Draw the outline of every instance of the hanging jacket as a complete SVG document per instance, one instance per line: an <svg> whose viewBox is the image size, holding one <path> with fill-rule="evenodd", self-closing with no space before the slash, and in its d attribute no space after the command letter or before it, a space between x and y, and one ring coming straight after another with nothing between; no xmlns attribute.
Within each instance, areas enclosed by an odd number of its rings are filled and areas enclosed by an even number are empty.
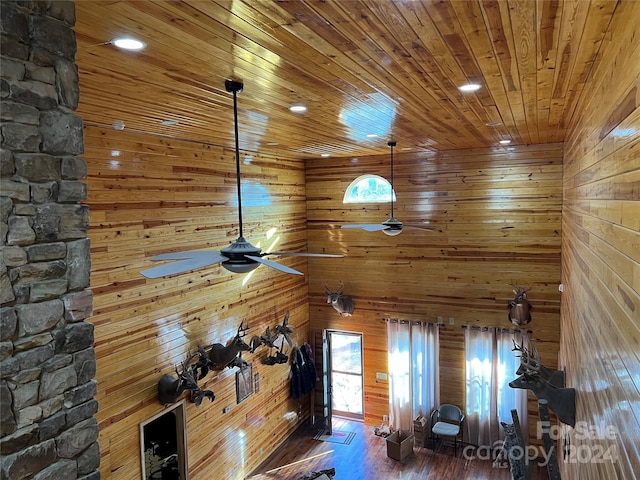
<svg viewBox="0 0 640 480"><path fill-rule="evenodd" d="M302 345L302 351L305 363L305 369L306 373L309 377L311 384L311 389L315 388L318 378L317 374L311 346L306 342Z"/></svg>
<svg viewBox="0 0 640 480"><path fill-rule="evenodd" d="M291 396L295 399L313 390L314 384L309 376L303 354L299 348L295 347L291 351L290 355L292 359L291 372Z"/></svg>

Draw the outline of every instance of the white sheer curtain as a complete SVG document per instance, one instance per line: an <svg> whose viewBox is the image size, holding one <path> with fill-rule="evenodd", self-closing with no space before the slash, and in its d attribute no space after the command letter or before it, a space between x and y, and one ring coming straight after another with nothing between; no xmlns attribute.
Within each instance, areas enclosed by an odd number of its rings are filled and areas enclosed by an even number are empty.
<svg viewBox="0 0 640 480"><path fill-rule="evenodd" d="M412 420L420 415L428 417L433 409L439 405L440 394L439 385L439 332L437 324L422 322L412 322L411 327L413 369L412 376L413 390L412 394L413 400L413 411Z"/></svg>
<svg viewBox="0 0 640 480"><path fill-rule="evenodd" d="M439 404L439 354L438 331L437 325L424 322L416 322L388 320L387 325L389 377L390 424L395 429L401 429L410 430L414 419L419 415L428 416L433 408Z"/></svg>
<svg viewBox="0 0 640 480"><path fill-rule="evenodd" d="M491 445L505 436L499 422L512 423L511 409L516 409L523 432L527 432L527 390L510 388L508 383L517 377L515 373L519 365L519 359L512 350L514 338L518 343L528 338L528 333L492 327L488 328L465 328L466 405L465 420L467 432L466 437L471 444L479 445Z"/></svg>

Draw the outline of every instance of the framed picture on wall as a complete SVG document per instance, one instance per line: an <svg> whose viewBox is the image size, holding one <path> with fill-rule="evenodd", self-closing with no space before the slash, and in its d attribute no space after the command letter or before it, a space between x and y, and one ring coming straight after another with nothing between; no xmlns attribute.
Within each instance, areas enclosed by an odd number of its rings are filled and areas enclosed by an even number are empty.
<svg viewBox="0 0 640 480"><path fill-rule="evenodd" d="M238 404L250 396L253 392L253 384L252 365L250 364L241 368L236 374L236 384L237 402Z"/></svg>

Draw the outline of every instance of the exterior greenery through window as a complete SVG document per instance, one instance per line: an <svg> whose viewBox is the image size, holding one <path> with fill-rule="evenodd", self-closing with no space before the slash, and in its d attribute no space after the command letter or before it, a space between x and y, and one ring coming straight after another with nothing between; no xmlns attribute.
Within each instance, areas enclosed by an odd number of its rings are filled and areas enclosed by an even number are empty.
<svg viewBox="0 0 640 480"><path fill-rule="evenodd" d="M396 201L396 196L390 184L385 178L375 175L366 174L356 178L348 187L345 192L343 203L389 203L392 199Z"/></svg>

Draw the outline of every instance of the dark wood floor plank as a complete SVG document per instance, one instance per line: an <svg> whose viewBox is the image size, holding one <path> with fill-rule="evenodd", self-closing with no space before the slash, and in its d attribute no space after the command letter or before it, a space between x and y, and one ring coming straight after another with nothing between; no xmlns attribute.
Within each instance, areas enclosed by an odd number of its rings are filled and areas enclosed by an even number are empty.
<svg viewBox="0 0 640 480"><path fill-rule="evenodd" d="M285 443L254 472L248 479L253 480L298 480L308 472L336 468L335 480L434 480L438 479L473 480L512 480L509 468L492 468L490 460L465 459L459 447L456 458L452 447L440 446L436 451L426 448L415 447L413 453L400 462L387 457L386 440L373 434L372 428L360 422L334 417L333 429L340 431L356 432L355 438L347 445L313 440L316 430L308 421L295 431ZM547 479L546 469L538 466L534 463L532 470L532 480Z"/></svg>

